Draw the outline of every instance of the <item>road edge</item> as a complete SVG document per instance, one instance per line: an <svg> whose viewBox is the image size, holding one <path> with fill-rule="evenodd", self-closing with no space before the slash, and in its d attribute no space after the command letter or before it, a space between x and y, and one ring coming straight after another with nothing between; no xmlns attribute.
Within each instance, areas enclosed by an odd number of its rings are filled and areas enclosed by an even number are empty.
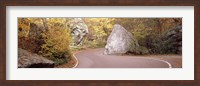
<svg viewBox="0 0 200 86"><path fill-rule="evenodd" d="M76 64L71 68L76 68L78 66L79 62L76 56L75 57L75 53L73 53L73 57L75 58L76 62Z"/></svg>
<svg viewBox="0 0 200 86"><path fill-rule="evenodd" d="M168 64L169 66L169 68L173 68L171 64L167 61L163 60L159 60L162 61Z"/></svg>
<svg viewBox="0 0 200 86"><path fill-rule="evenodd" d="M160 61L165 63L168 64L169 68L173 68L172 65L170 62L161 59L156 59L156 58L144 58L144 59L152 59L152 60L157 60L157 61ZM82 52L82 51L78 51L78 52L73 53L73 57L76 59L77 62L76 65L73 67L72 68L76 68L78 66L79 62L76 56L75 56L75 54L79 53L79 52ZM143 57L142 57L143 58Z"/></svg>
<svg viewBox="0 0 200 86"><path fill-rule="evenodd" d="M149 59L160 61L165 63L168 64L169 68L172 68L172 65L167 61L159 59L151 58L146 58Z"/></svg>

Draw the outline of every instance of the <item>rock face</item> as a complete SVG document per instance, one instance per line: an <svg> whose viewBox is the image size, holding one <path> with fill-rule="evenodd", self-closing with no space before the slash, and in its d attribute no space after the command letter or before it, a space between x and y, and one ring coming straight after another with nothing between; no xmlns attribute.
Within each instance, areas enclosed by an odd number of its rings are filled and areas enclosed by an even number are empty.
<svg viewBox="0 0 200 86"><path fill-rule="evenodd" d="M89 33L88 28L84 21L80 18L74 18L73 20L69 21L68 25L71 30L71 33L74 41L73 44L73 45L77 46L75 45L80 45L87 34Z"/></svg>
<svg viewBox="0 0 200 86"><path fill-rule="evenodd" d="M18 68L53 68L54 66L54 62L43 57L36 54L33 54L23 49L19 48L18 51Z"/></svg>
<svg viewBox="0 0 200 86"><path fill-rule="evenodd" d="M106 51L105 49L104 54L123 54L128 52L137 53L141 53L138 51L139 45L136 39L134 39L132 34L125 29L125 28L118 24L117 24L115 25L114 25L113 29L109 37L108 36L106 47L105 45Z"/></svg>

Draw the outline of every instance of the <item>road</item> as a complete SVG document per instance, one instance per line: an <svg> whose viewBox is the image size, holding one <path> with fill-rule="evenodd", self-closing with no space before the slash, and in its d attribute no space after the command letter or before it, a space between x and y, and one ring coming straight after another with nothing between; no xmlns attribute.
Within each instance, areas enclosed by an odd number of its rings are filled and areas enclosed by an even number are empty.
<svg viewBox="0 0 200 86"><path fill-rule="evenodd" d="M95 49L89 49L83 50L74 54L78 60L78 64L76 68L171 68L171 64L168 62L167 61L158 59L145 57L141 56L125 56L109 55L105 55L103 54L104 50L104 48L99 48Z"/></svg>

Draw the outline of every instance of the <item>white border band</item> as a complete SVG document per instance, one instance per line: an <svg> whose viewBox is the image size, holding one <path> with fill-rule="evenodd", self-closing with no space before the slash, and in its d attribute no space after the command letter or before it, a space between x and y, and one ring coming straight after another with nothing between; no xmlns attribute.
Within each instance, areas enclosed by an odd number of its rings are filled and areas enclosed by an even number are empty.
<svg viewBox="0 0 200 86"><path fill-rule="evenodd" d="M103 7L97 6L58 6L60 7L52 6L45 6L47 7L39 6L7 6L6 9L6 38L7 49L6 54L7 55L6 60L6 79L9 80L194 80L194 7L192 6L140 6L101 6ZM150 68L152 69L134 68L127 68L119 69L121 68L107 69L97 69L99 68L92 69L88 68L80 69L55 68L51 69L47 68L43 69L17 69L17 17L136 17L134 18L143 17L182 17L183 19L183 59L183 68L177 69L172 68L168 69Z"/></svg>

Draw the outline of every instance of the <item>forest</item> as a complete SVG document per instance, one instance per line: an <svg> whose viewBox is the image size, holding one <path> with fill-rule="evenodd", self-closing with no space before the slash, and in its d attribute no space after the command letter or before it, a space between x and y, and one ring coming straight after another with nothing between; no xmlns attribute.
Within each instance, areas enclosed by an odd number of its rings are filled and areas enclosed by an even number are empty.
<svg viewBox="0 0 200 86"><path fill-rule="evenodd" d="M128 44L126 49L132 48L131 50L127 50L123 53L120 53L120 55L151 55L182 55L182 18L41 18L28 18L18 18L18 49L19 53L18 67L38 67L38 65L34 65L30 66L31 62L24 64L29 58L24 60L22 57L25 53L34 54L35 57L39 56L51 61L55 65L52 67L58 67L64 64L69 64L64 67L72 67L75 63L73 54L79 51L87 49L101 48L105 48L111 46L107 44L112 40L116 40L110 35L114 35L117 33L117 29L115 34L113 28L119 28L124 28L124 34L131 34L131 38L124 41L130 42L128 40L134 40ZM116 47L111 47L111 49ZM111 50L108 51L111 52Z"/></svg>

